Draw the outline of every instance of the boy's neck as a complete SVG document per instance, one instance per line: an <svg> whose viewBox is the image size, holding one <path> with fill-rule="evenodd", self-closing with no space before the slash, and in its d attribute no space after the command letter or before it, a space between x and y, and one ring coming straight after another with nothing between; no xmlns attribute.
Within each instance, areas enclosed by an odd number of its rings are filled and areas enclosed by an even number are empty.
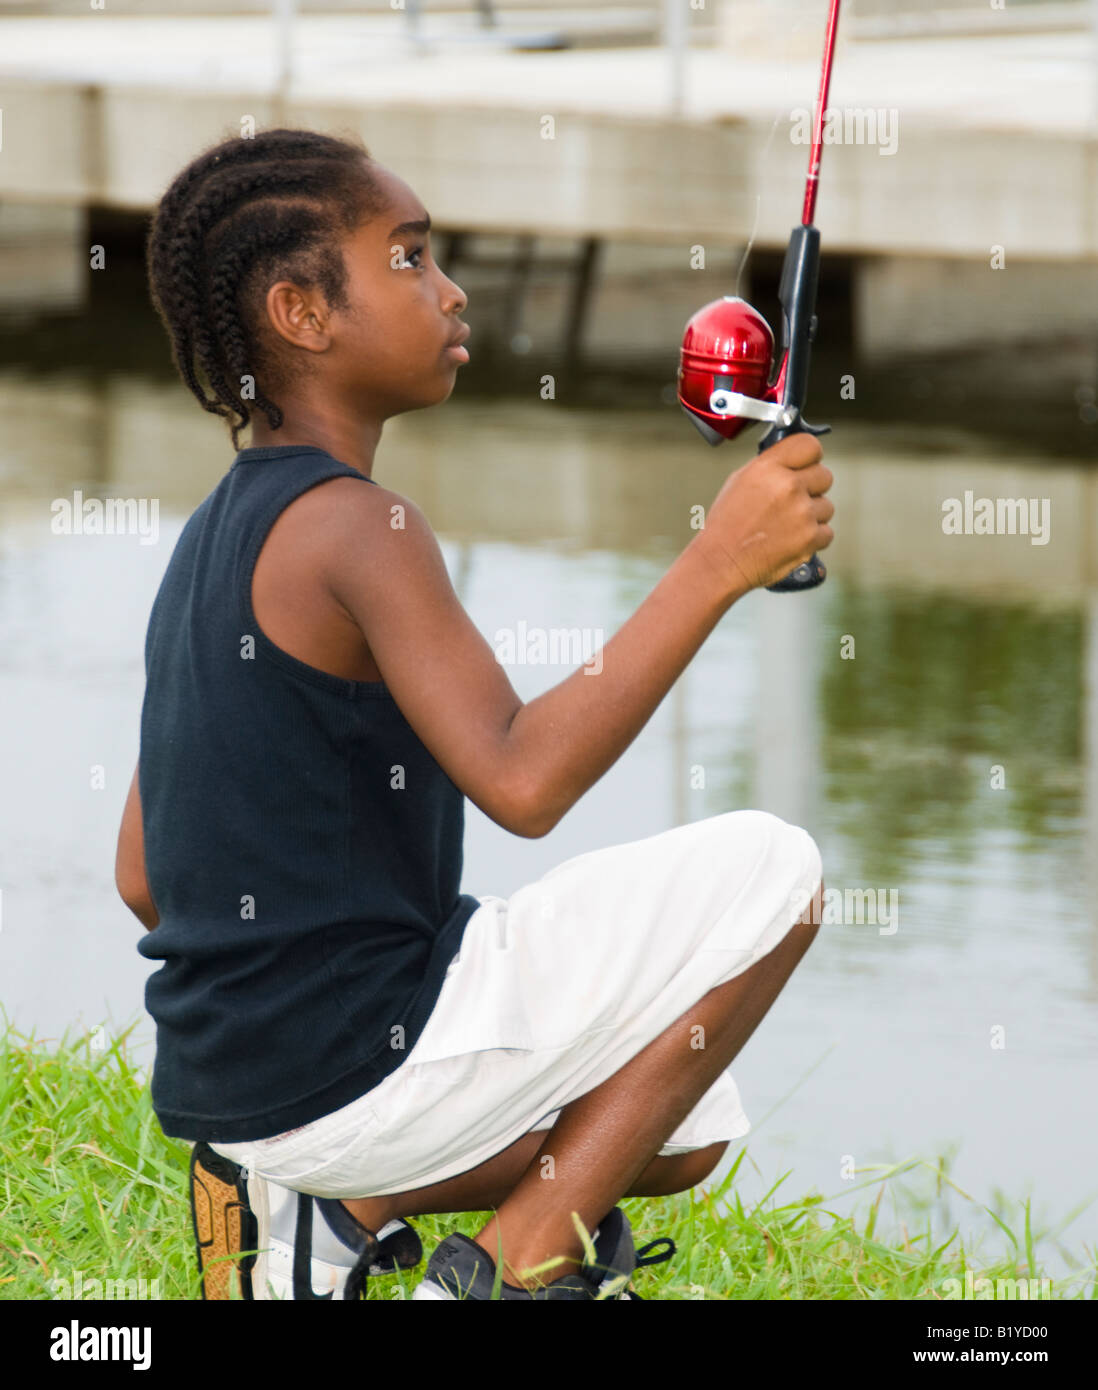
<svg viewBox="0 0 1098 1390"><path fill-rule="evenodd" d="M273 430L262 414L253 414L249 444L253 447L299 446L319 448L371 478L375 451L380 440L383 421L351 421L329 416L321 419L306 412L285 410L282 426Z"/></svg>

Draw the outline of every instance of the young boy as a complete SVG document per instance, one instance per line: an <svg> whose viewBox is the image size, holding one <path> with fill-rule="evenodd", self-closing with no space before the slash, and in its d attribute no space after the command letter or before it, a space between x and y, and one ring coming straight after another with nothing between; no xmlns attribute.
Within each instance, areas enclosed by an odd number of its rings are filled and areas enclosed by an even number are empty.
<svg viewBox="0 0 1098 1390"><path fill-rule="evenodd" d="M181 533L150 616L140 754L120 830L116 882L149 933L138 950L163 964L147 983L146 1004L158 1027L152 1099L165 1134L190 1139L200 1259L260 1245L251 1290L313 1297L316 1276L353 1297L368 1273L419 1261L407 1215L496 1209L475 1240L452 1234L434 1253L416 1298L547 1298L594 1298L612 1275L616 1297L637 1262L619 1199L683 1191L701 1181L748 1126L728 1066L767 1011L817 931L822 884L819 850L805 832L761 811L737 811L571 859L505 900L460 893L464 796L512 834L543 837L627 749L719 620L745 592L772 583L832 541L831 476L815 438L793 435L729 477L696 535L634 615L603 648L598 676L581 670L525 705L455 595L429 523L416 505L370 476L385 419L446 400L465 359L464 294L430 258L428 213L409 187L353 143L305 131L272 131L211 149L180 174L159 206L149 242L149 281L181 374L201 404L253 438ZM596 1235L593 1261L573 1219ZM270 1196L305 1194L269 1214Z"/></svg>

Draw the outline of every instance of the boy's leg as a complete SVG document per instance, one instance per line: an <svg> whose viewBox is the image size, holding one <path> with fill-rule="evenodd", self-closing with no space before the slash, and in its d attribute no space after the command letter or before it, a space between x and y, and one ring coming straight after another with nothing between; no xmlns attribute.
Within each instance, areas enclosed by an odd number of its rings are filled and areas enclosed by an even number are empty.
<svg viewBox="0 0 1098 1390"><path fill-rule="evenodd" d="M377 1231L395 1217L498 1209L504 1203L545 1143L548 1131L531 1131L482 1164L449 1180L402 1193L357 1199L343 1199L343 1205L368 1229ZM653 1157L625 1196L659 1196L686 1190L703 1180L715 1168L727 1146L727 1141L683 1154Z"/></svg>
<svg viewBox="0 0 1098 1390"><path fill-rule="evenodd" d="M502 1245L506 1281L532 1288L574 1271L584 1253L570 1213L575 1211L589 1233L633 1185L655 1155L748 1041L811 943L821 922L823 886L822 879L810 909L773 950L742 974L716 987L606 1082L564 1107L516 1188L474 1240L495 1260ZM563 1255L566 1261L538 1277L523 1276L522 1271ZM541 1157L552 1155L554 1179L543 1179ZM699 1050L691 1046L697 1025L704 1029L705 1047Z"/></svg>
<svg viewBox="0 0 1098 1390"><path fill-rule="evenodd" d="M344 1202L363 1224L375 1230L392 1216L496 1208L497 1214L474 1239L495 1260L502 1239L506 1281L532 1287L539 1281L521 1278L520 1271L559 1255L578 1262L583 1252L570 1215L574 1210L590 1232L623 1196L661 1195L695 1185L715 1166L725 1145L674 1157L660 1157L658 1151L747 1042L809 946L820 924L824 886L822 880L809 909L775 948L744 973L715 988L608 1080L563 1108L552 1130L530 1133L476 1169L434 1186L389 1196ZM567 1262L542 1275L541 1283L561 1277L575 1267ZM548 1154L554 1159L552 1180L544 1179L540 1159ZM705 1048L691 1047L698 1024L704 1029Z"/></svg>

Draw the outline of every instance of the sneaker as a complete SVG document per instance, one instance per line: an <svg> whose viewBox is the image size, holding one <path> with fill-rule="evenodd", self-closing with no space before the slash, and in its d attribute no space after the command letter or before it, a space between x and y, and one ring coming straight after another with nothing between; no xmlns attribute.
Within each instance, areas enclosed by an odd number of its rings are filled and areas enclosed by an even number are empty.
<svg viewBox="0 0 1098 1390"><path fill-rule="evenodd" d="M411 1224L395 1218L375 1233L368 1230L336 1199L318 1198L282 1189L287 1194L271 1218L267 1278L271 1298L290 1300L354 1300L365 1296L365 1279L417 1266L422 1258L422 1243Z"/></svg>
<svg viewBox="0 0 1098 1390"><path fill-rule="evenodd" d="M214 1152L207 1144L198 1141L191 1150L189 1184L192 1226L201 1281L201 1297L207 1301L229 1301L234 1278L242 1300L265 1297L265 1247L269 1218L266 1184L247 1176L241 1166Z"/></svg>
<svg viewBox="0 0 1098 1390"><path fill-rule="evenodd" d="M593 1236L594 1260L583 1259L579 1273L598 1290L599 1297L645 1301L628 1286L636 1268L666 1262L676 1251L675 1241L668 1237L657 1238L636 1251L628 1217L620 1207L615 1207L602 1221ZM665 1247L656 1254L657 1247Z"/></svg>
<svg viewBox="0 0 1098 1390"><path fill-rule="evenodd" d="M422 1258L422 1245L416 1231L404 1220L393 1220L373 1234L360 1224L338 1200L313 1197L273 1185L213 1151L206 1143L196 1143L191 1153L190 1175L192 1223L204 1300L229 1300L234 1272L239 1280L239 1296L245 1300L298 1299L308 1300L355 1299L364 1295L366 1278L416 1266Z"/></svg>
<svg viewBox="0 0 1098 1390"><path fill-rule="evenodd" d="M578 1273L570 1273L539 1289L527 1290L501 1280L499 1296L501 1300L560 1300L601 1301L630 1299L644 1301L628 1285L634 1271L639 1266L664 1262L675 1252L675 1243L666 1237L649 1243L639 1253L634 1249L629 1221L618 1207L595 1230L593 1238L595 1261L584 1260ZM491 1301L497 1271L494 1260L468 1236L454 1232L441 1242L432 1255L423 1280L413 1294L413 1301L442 1300ZM651 1253L659 1244L668 1247L660 1254Z"/></svg>

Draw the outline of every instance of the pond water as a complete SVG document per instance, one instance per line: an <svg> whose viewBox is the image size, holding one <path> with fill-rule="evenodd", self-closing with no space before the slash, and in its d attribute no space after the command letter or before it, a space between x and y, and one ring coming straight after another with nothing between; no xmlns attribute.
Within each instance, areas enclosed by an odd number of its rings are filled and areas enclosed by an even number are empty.
<svg viewBox="0 0 1098 1390"><path fill-rule="evenodd" d="M808 596L753 593L732 609L624 757L544 840L512 838L468 803L464 889L505 896L567 857L739 807L761 807L806 827L819 843L834 907L812 950L733 1068L753 1129L737 1183L746 1203L775 1185L789 1200L817 1187L835 1212L868 1207L880 1165L946 1156L950 1178L972 1201L914 1169L881 1207L881 1225L932 1217L941 1233L987 1231L987 1250L999 1248L984 1203L1020 1229L1019 1199L1031 1194L1041 1254L1064 1270L1095 1236L1098 961L1094 882L1098 848L1098 593L1093 546L1098 509L1093 466L960 430L850 419L825 443L837 512L827 583ZM13 365L0 372L0 677L5 795L0 802L0 1002L16 1026L50 1037L100 1026L105 1037L136 1017L141 1056L152 1058L136 923L114 894L113 860L121 809L136 759L147 613L181 525L233 460L226 435L173 381L119 367L96 374L30 374ZM636 608L690 536L690 507L709 504L727 473L749 459L754 443L709 450L667 399L611 411L517 396L492 401L458 388L448 405L387 424L374 476L415 499L433 522L462 602L490 642L505 628L581 629L605 641ZM51 501L85 494L158 499L157 536L53 534ZM1048 499L1049 537L943 533L942 503L980 496ZM509 665L513 686L527 700L562 679L579 663Z"/></svg>

